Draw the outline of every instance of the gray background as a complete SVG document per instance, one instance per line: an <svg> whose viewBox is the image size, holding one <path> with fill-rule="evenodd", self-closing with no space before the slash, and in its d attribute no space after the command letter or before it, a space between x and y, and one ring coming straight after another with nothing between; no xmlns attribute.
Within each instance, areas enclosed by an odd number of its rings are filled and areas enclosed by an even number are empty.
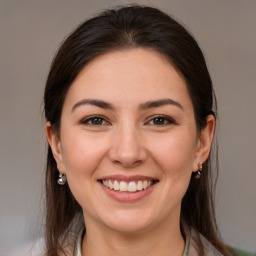
<svg viewBox="0 0 256 256"><path fill-rule="evenodd" d="M0 255L8 256L25 255L25 250L42 234L43 224L43 177L46 147L44 131L44 121L42 117L42 101L44 85L51 60L60 43L66 34L84 19L92 16L98 10L131 1L71 1L62 0L50 1L0 0L0 141ZM214 84L219 104L220 122L218 133L220 154L220 173L217 191L217 217L221 233L224 241L234 246L256 251L256 172L255 168L256 148L256 31L256 0L224 0L220 1L200 0L159 1L137 1L137 3L149 4L158 7L172 15L179 21L187 26L197 39L205 54Z"/></svg>

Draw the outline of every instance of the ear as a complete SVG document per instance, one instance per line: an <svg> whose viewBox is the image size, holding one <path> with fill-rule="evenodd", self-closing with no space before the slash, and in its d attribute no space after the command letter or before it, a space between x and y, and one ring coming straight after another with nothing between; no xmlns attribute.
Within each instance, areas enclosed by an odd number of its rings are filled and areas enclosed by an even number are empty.
<svg viewBox="0 0 256 256"><path fill-rule="evenodd" d="M52 126L50 122L47 122L46 127L46 132L47 140L51 148L55 161L56 161L58 170L62 172L60 173L65 173L65 166L63 160L62 148L60 139L54 131Z"/></svg>
<svg viewBox="0 0 256 256"><path fill-rule="evenodd" d="M198 138L197 145L196 155L194 163L193 170L194 172L198 171L199 167L199 163L202 162L204 163L207 159L209 155L213 139L215 128L215 117L212 115L208 115L206 118L206 123L207 121L206 127L202 130L201 131Z"/></svg>

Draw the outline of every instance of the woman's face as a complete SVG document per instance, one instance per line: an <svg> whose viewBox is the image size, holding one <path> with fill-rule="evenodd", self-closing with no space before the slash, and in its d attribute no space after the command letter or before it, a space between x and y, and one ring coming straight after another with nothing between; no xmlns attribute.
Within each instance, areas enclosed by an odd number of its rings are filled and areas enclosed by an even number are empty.
<svg viewBox="0 0 256 256"><path fill-rule="evenodd" d="M186 88L184 79L171 64L155 51L142 49L127 50L111 52L97 58L85 66L71 86L68 92L64 103L61 120L60 138L55 137L51 130L50 124L48 124L48 139L51 145L59 170L67 176L68 184L74 196L82 208L87 228L93 225L123 232L140 232L167 224L179 225L181 201L186 191L190 181L191 173L198 170L198 163L206 159L201 140L197 133L192 103Z"/></svg>

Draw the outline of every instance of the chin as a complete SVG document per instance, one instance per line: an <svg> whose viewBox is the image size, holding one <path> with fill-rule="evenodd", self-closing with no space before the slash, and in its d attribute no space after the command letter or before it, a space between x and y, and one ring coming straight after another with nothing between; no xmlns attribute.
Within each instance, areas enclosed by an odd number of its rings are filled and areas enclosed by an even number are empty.
<svg viewBox="0 0 256 256"><path fill-rule="evenodd" d="M118 233L125 235L132 235L142 233L148 230L149 229L149 225L141 225L141 223L132 223L132 224L128 222L124 222L120 223L114 223L109 226L109 228Z"/></svg>
<svg viewBox="0 0 256 256"><path fill-rule="evenodd" d="M108 217L109 218L105 221L105 225L109 227L111 229L117 232L119 232L125 234L132 234L144 232L152 227L154 222L153 219L149 218L150 216L147 214L138 213L138 211L129 212L125 211L121 211L117 214L114 214Z"/></svg>

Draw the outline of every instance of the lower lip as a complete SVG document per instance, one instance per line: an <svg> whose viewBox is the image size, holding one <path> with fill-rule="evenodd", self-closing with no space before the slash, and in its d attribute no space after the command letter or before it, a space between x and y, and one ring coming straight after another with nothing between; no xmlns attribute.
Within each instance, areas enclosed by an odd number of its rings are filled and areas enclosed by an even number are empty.
<svg viewBox="0 0 256 256"><path fill-rule="evenodd" d="M105 186L100 182L99 182L102 188L108 196L120 202L132 202L141 200L146 197L151 193L154 188L156 184L151 185L151 186L146 189L140 191L134 192L124 192L116 191Z"/></svg>

